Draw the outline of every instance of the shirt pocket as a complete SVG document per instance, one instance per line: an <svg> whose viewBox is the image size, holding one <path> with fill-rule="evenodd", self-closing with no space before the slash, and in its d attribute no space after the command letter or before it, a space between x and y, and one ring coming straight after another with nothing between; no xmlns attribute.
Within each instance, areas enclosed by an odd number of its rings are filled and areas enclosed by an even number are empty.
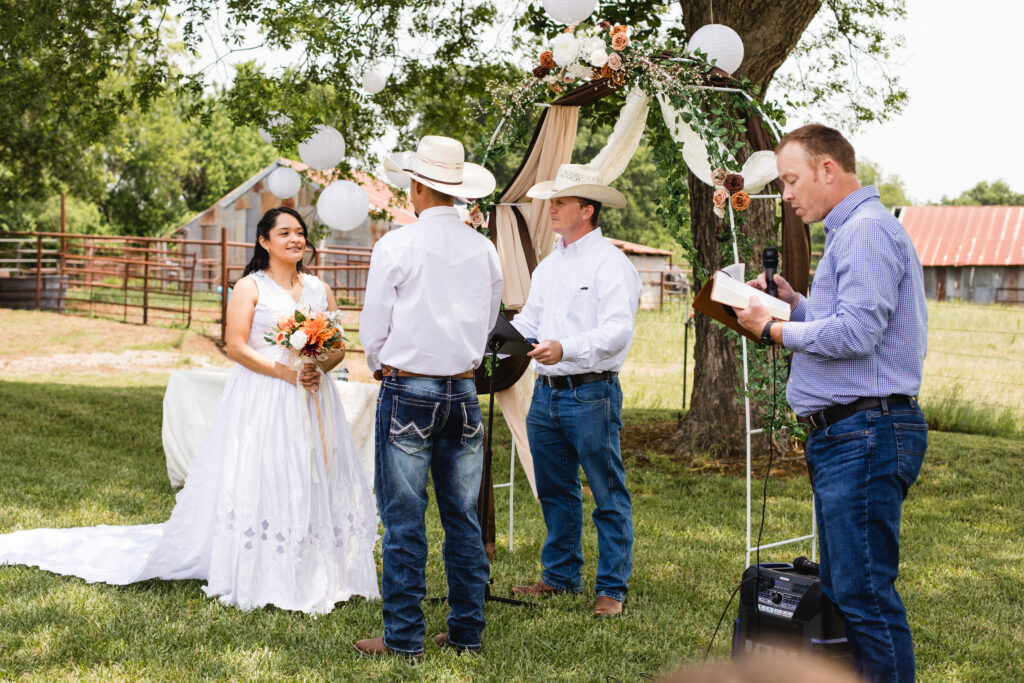
<svg viewBox="0 0 1024 683"><path fill-rule="evenodd" d="M590 285L577 288L569 298L568 311L568 316L581 330L588 330L596 327L598 314L598 298L594 287Z"/></svg>

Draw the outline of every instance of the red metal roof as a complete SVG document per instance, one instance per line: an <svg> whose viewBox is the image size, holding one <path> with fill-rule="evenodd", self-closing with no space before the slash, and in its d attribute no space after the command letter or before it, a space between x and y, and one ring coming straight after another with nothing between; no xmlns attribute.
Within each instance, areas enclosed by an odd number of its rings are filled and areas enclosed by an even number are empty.
<svg viewBox="0 0 1024 683"><path fill-rule="evenodd" d="M903 208L900 219L912 240L923 266L1024 265L1024 206L925 206Z"/></svg>
<svg viewBox="0 0 1024 683"><path fill-rule="evenodd" d="M606 238L615 246L627 253L650 255L672 255L671 251L611 238Z"/></svg>
<svg viewBox="0 0 1024 683"><path fill-rule="evenodd" d="M354 175L358 183L367 194L371 207L375 209L387 209L394 218L394 222L403 225L411 224L417 220L410 202L407 198L399 200L394 193L389 185L367 174L355 171ZM289 166L299 172L307 171L308 176L320 185L325 186L334 180L334 171L321 171L313 170L303 163L282 157L278 159L279 163Z"/></svg>

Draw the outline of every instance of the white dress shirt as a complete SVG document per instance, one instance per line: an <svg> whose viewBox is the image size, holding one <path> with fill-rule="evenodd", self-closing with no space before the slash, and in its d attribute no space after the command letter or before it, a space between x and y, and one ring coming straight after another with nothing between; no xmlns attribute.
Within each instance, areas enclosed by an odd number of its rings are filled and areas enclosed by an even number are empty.
<svg viewBox="0 0 1024 683"><path fill-rule="evenodd" d="M503 280L495 247L489 240L460 220L457 210L451 207L434 207L422 211L417 222L388 233L378 240L372 252L359 331L369 368L374 372L385 364L397 369L428 375L449 376L477 368L484 354L487 337L497 315L503 289Z"/></svg>
<svg viewBox="0 0 1024 683"><path fill-rule="evenodd" d="M562 346L562 360L552 365L533 364L537 374L560 376L593 372L618 371L624 363L631 344L642 285L638 272L626 256L606 239L598 227L567 247L559 237L555 250L534 270L528 299L522 310L511 323L525 337L558 341Z"/></svg>

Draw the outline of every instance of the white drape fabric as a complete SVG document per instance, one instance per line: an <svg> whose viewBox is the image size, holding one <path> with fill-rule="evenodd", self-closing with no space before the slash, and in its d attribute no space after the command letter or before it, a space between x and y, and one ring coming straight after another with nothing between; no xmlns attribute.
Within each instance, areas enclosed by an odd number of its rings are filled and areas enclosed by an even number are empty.
<svg viewBox="0 0 1024 683"><path fill-rule="evenodd" d="M348 434L343 407L333 382L323 382L317 396L322 414L330 414L337 429L325 458L318 438L311 443L304 425L313 401L301 408L295 394L306 390L236 365L230 372L215 417L167 523L135 526L26 530L0 536L0 564L23 564L96 582L122 585L154 578L207 580L204 591L224 603L248 610L272 604L280 608L318 614L355 595L379 598L373 550L376 539L376 515L369 487ZM260 293L249 338L251 348L279 362L289 362L289 352L269 345L262 338L276 321L296 310L296 302L264 273L253 276ZM316 277L303 276L303 292L299 304L319 310L326 309L326 289Z"/></svg>
<svg viewBox="0 0 1024 683"><path fill-rule="evenodd" d="M711 177L712 169L708 154L707 143L693 127L682 119L681 115L671 105L663 94L657 96L665 123L675 141L681 143L683 160L693 174L707 185L712 185ZM766 185L778 177L775 152L768 150L753 152L744 163L739 172L744 177L744 191L750 194L759 194ZM719 150L731 163L733 168L737 165L733 156L729 154L721 142L716 139Z"/></svg>
<svg viewBox="0 0 1024 683"><path fill-rule="evenodd" d="M649 98L645 92L634 86L627 95L625 104L620 111L618 119L604 147L587 166L598 172L604 184L610 184L622 174L635 153L642 138L646 125L649 109Z"/></svg>

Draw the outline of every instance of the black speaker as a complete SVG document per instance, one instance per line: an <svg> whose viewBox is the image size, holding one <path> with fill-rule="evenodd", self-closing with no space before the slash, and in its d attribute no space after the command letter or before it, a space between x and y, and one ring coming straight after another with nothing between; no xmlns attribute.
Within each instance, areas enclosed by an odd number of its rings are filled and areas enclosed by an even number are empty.
<svg viewBox="0 0 1024 683"><path fill-rule="evenodd" d="M734 624L732 654L734 658L751 655L784 656L796 653L819 656L840 662L849 662L849 650L842 619L838 609L825 595L817 576L802 573L789 564L768 564L752 565L744 571L740 595L739 612Z"/></svg>

